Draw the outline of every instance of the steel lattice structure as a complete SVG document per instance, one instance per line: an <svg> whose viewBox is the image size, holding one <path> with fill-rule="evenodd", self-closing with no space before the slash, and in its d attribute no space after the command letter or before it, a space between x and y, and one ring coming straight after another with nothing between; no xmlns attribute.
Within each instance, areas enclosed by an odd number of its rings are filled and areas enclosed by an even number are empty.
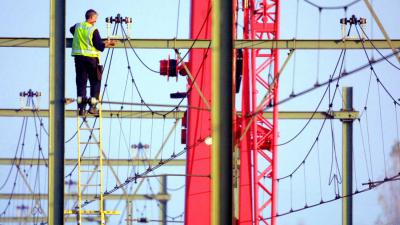
<svg viewBox="0 0 400 225"><path fill-rule="evenodd" d="M243 82L242 105L243 115L241 119L241 133L243 137L241 144L240 155L240 177L239 224L254 224L258 225L261 221L265 224L276 224L276 216L277 190L276 180L277 176L277 143L278 107L276 103L278 99L279 76L278 71L279 61L277 49L249 49L244 51L243 59L244 63L243 74ZM279 0L252 0L244 3L244 39L259 40L274 40L279 38ZM262 113L264 109L267 105L272 105L273 115L272 121L265 118ZM269 222L263 219L267 213L274 218ZM259 196L267 196L262 198ZM253 207L249 207L252 203Z"/></svg>
<svg viewBox="0 0 400 225"><path fill-rule="evenodd" d="M276 104L278 96L278 49L245 49L243 55L243 79L242 102L242 116L238 117L237 124L240 128L238 138L240 138L239 146L240 150L239 209L238 224L259 224L260 220L267 224L275 224L275 218L270 223L262 219L266 212L276 216L276 149L278 109ZM268 0L254 1L243 1L244 18L244 40L274 40L279 38L279 0ZM188 176L186 182L185 223L190 225L197 224L210 224L211 187L209 179L192 177ZM211 55L204 49L192 49L190 55L189 68L193 72L200 70L196 79L202 93L194 91L190 92L188 102L190 107L207 107L201 95L209 102L211 98L211 57L204 59L205 54ZM211 22L210 13L211 1L192 0L190 38L195 39L209 39L211 35ZM192 146L197 142L211 135L210 112L189 107L188 111L187 138L187 145ZM210 165L211 160L210 147L205 144L200 144L188 151L187 160L187 174L210 174L211 170ZM273 104L273 120L267 120L263 115L263 109L269 104ZM264 199L259 197L265 192L268 197ZM268 178L266 184L263 180L264 176Z"/></svg>

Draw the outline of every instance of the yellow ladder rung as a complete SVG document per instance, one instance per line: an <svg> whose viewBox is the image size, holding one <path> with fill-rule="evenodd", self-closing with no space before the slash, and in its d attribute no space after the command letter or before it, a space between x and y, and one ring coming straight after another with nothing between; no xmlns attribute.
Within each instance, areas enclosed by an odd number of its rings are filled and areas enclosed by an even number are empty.
<svg viewBox="0 0 400 225"><path fill-rule="evenodd" d="M80 128L80 130L100 130L100 128Z"/></svg>
<svg viewBox="0 0 400 225"><path fill-rule="evenodd" d="M81 186L100 186L100 184L81 184Z"/></svg>
<svg viewBox="0 0 400 225"><path fill-rule="evenodd" d="M80 142L80 144L100 144L100 142Z"/></svg>
<svg viewBox="0 0 400 225"><path fill-rule="evenodd" d="M89 160L98 160L101 158L98 156L84 156L80 157L81 159L82 161L82 159Z"/></svg>
<svg viewBox="0 0 400 225"><path fill-rule="evenodd" d="M94 172L100 172L99 168L98 170L82 170L79 172L89 172L87 173Z"/></svg>
<svg viewBox="0 0 400 225"><path fill-rule="evenodd" d="M103 210L104 214L111 215L119 215L122 213L120 211L116 211L104 210L104 212Z"/></svg>

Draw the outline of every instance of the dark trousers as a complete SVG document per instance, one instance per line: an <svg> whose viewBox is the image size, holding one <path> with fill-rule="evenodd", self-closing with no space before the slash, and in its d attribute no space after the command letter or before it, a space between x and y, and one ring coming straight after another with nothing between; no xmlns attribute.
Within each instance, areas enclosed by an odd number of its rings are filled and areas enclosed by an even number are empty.
<svg viewBox="0 0 400 225"><path fill-rule="evenodd" d="M87 98L86 97L86 91L88 78L90 83L90 97L93 97L99 100L99 96L101 87L101 79L98 78L97 73L97 67L99 63L98 58L95 58L83 56L75 56L76 81L77 89L77 96L83 99Z"/></svg>

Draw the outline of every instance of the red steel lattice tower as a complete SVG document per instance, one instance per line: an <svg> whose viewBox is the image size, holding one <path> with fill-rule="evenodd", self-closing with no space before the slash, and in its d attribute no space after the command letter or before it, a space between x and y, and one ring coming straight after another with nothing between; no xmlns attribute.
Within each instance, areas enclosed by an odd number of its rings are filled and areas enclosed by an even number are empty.
<svg viewBox="0 0 400 225"><path fill-rule="evenodd" d="M243 56L243 75L242 108L240 144L240 177L239 200L239 224L248 224L276 224L277 192L277 147L278 105L277 107L279 81L278 76L279 64L278 49L245 49ZM253 40L273 40L279 38L279 0L243 0L244 29L243 38ZM263 111L268 106L272 106L273 114L272 122L263 117ZM265 220L264 217L273 217L270 221Z"/></svg>
<svg viewBox="0 0 400 225"><path fill-rule="evenodd" d="M257 49L253 50L245 49L243 53L242 116L235 122L240 129L235 142L240 150L239 195L239 215L237 223L241 225L258 224L262 223L275 225L276 206L277 148L277 130L278 108L276 104L278 97L278 49ZM210 174L211 148L201 141L211 135L211 124L210 111L203 110L206 106L198 91L192 90L188 95L187 128L187 144L188 148L186 174ZM264 40L279 39L279 0L243 0L243 19L244 29L243 38L250 40ZM196 225L211 225L211 183L209 178L189 176L186 179L185 208L185 224ZM192 49L190 53L189 68L196 77L196 81L206 101L211 104L211 51L204 49ZM191 16L190 39L211 39L211 0L191 0ZM268 105L273 105L273 118L271 122L262 116L263 111ZM263 218L273 216L269 222ZM205 53L208 57L204 58Z"/></svg>

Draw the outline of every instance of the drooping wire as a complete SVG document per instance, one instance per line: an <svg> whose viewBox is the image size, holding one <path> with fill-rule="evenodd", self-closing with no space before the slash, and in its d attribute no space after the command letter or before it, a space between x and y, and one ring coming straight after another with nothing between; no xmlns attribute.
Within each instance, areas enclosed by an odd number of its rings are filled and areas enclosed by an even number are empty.
<svg viewBox="0 0 400 225"><path fill-rule="evenodd" d="M344 5L334 6L322 6L315 3L309 0L302 0L305 2L316 8L319 8L329 10L338 10L342 9L347 8L354 5L355 4L361 1L362 0L355 0L349 3Z"/></svg>
<svg viewBox="0 0 400 225"><path fill-rule="evenodd" d="M366 50L365 45L363 41L361 41L362 46L367 59L371 69L377 81L380 85L385 91L388 96L394 101L392 102L396 102L396 104L400 105L400 104L393 96L386 87L380 80L371 62L371 60ZM357 26L355 26L356 28L357 33L359 38L362 40L360 33Z"/></svg>
<svg viewBox="0 0 400 225"><path fill-rule="evenodd" d="M381 57L390 64L390 65L398 70L400 70L400 67L397 66L390 61L387 57L383 55L381 51L377 48L373 42L368 36L362 27L360 25L361 30L363 34L367 39L371 45L372 47L373 45L374 50L378 52Z"/></svg>
<svg viewBox="0 0 400 225"><path fill-rule="evenodd" d="M316 81L314 85L315 86L319 86L319 82L320 66L320 51L321 53L320 46L320 41L318 42L317 57L317 66L316 77ZM318 18L318 40L321 40L321 24L322 12L322 8L318 8L318 13L319 11Z"/></svg>
<svg viewBox="0 0 400 225"><path fill-rule="evenodd" d="M297 138L306 128L310 123L314 117L323 101L324 98L329 89L330 85L328 85L319 102L317 105L316 109L313 112L311 116L307 121L304 126L300 129L300 131L296 133L293 137L288 140L278 144L278 146L282 146L287 144L291 142ZM332 78L336 72L337 69L342 58L344 54L345 50L342 50L340 54L334 70L332 74L331 76L330 74L330 83L332 80Z"/></svg>
<svg viewBox="0 0 400 225"><path fill-rule="evenodd" d="M319 143L319 139L317 136L316 140L317 142L316 146L317 144L317 149L318 169L319 183L320 193L321 201L323 201L322 190L322 184L321 169L320 152Z"/></svg>
<svg viewBox="0 0 400 225"><path fill-rule="evenodd" d="M8 181L12 173L12 171L14 167L14 165L16 165L17 156L19 149L21 141L24 142L22 139L23 135L27 122L28 117L23 117L22 126L21 124L20 132L18 140L17 145L13 159L11 165L10 169L5 180L1 186L0 185L0 190L2 190L4 188Z"/></svg>
<svg viewBox="0 0 400 225"><path fill-rule="evenodd" d="M379 116L380 125L381 137L382 148L383 160L384 165L385 177L387 177L387 173L386 156L385 149L384 132L383 125L382 108L381 97L379 85L379 81L377 81L378 100Z"/></svg>
<svg viewBox="0 0 400 225"><path fill-rule="evenodd" d="M381 58L370 62L350 71L346 71L346 73L343 73L335 77L329 79L323 82L318 86L313 85L313 86L302 91L298 92L297 92L295 96L290 96L286 98L282 99L277 103L274 105L280 105L296 98L297 98L322 87L329 84L342 78L347 77L365 69L370 67L371 63L373 65L380 62L384 60L384 58ZM390 54L386 55L387 58L395 56L395 53L388 53ZM269 109L270 106L265 107Z"/></svg>
<svg viewBox="0 0 400 225"><path fill-rule="evenodd" d="M296 65L296 59L297 54L298 53L294 52L293 60L293 64L292 81L292 87L291 96L295 96L295 90L294 92L295 87L295 83ZM296 39L298 35L299 17L299 0L297 0L296 3L296 10L295 25L296 23L295 30L294 39Z"/></svg>
<svg viewBox="0 0 400 225"><path fill-rule="evenodd" d="M364 133L362 128L362 124L361 123L360 118L357 119L360 129L360 133L361 137L362 145L364 156L365 163L368 177L368 180L371 181L372 179L370 173L370 169L368 161L366 149L365 144L366 146L365 141L364 134L362 133Z"/></svg>
<svg viewBox="0 0 400 225"><path fill-rule="evenodd" d="M177 13L176 29L175 38L176 38L178 37L179 27L180 14L180 10L181 4L180 5L181 1L179 0L178 0Z"/></svg>

